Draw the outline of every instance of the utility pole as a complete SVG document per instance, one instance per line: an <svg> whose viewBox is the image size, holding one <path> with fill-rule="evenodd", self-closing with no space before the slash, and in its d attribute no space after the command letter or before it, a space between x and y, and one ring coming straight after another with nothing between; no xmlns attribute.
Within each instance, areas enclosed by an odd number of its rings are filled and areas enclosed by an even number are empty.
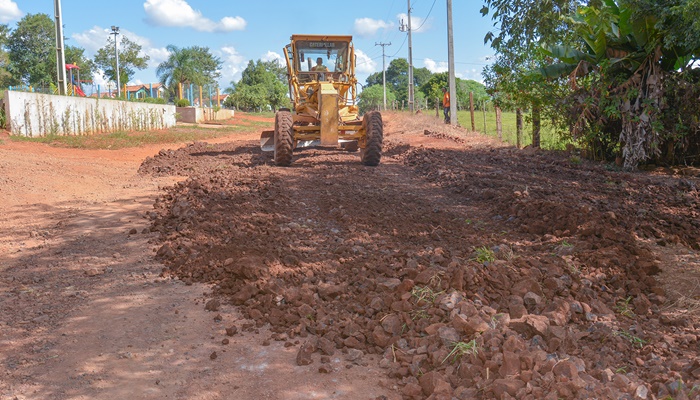
<svg viewBox="0 0 700 400"><path fill-rule="evenodd" d="M392 42L386 43L376 43L375 41L375 46L382 46L383 68L383 108L385 112L387 108L386 99L386 70L385 59L386 61L385 52L385 46L390 46Z"/></svg>
<svg viewBox="0 0 700 400"><path fill-rule="evenodd" d="M414 110L414 89L413 74L412 51L412 40L411 17L411 9L410 0L407 0L408 8L408 17L407 26L401 25L400 30L408 33L408 61L409 65L408 76L408 101L409 109L413 114Z"/></svg>
<svg viewBox="0 0 700 400"><path fill-rule="evenodd" d="M66 95L67 91L66 72L65 63L64 40L62 26L62 17L61 4L60 0L54 0L55 18L56 44L57 66L57 81L59 93L61 95Z"/></svg>
<svg viewBox="0 0 700 400"><path fill-rule="evenodd" d="M452 0L447 0L447 23L448 45L448 66L450 105L450 124L454 126L458 124L457 111L457 102L455 72L454 63L455 65L454 56L453 25L452 10Z"/></svg>
<svg viewBox="0 0 700 400"><path fill-rule="evenodd" d="M120 77L119 70L119 63L118 42L117 37L119 34L119 27L117 26L111 26L112 32L114 36L115 46L116 70L117 92L117 97L121 97Z"/></svg>

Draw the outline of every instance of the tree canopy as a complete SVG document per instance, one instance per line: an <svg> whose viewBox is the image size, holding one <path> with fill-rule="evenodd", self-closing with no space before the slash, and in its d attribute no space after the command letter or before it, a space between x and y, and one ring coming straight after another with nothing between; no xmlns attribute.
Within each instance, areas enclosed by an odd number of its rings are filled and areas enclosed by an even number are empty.
<svg viewBox="0 0 700 400"><path fill-rule="evenodd" d="M8 45L9 69L16 81L31 85L53 82L56 75L51 73L55 68L55 48L55 32L53 20L46 14L26 14L18 23L16 28L11 32Z"/></svg>
<svg viewBox="0 0 700 400"><path fill-rule="evenodd" d="M213 56L207 47L191 46L193 47L182 48L172 45L168 45L169 57L157 67L156 73L159 78L160 82L179 98L183 96L179 91L179 84L193 84L201 86L209 84L213 84L220 75L219 71L222 65L222 61L217 57Z"/></svg>
<svg viewBox="0 0 700 400"><path fill-rule="evenodd" d="M269 106L272 110L276 110L282 107L289 107L290 101L288 94L288 88L286 80L286 69L280 66L277 61L263 61L259 59L256 63L250 60L246 68L242 73L242 78L228 91L232 94L227 98L226 105L235 107L245 110L255 110L264 109ZM284 80L280 79L285 76Z"/></svg>
<svg viewBox="0 0 700 400"><path fill-rule="evenodd" d="M663 158L669 161L694 154L697 159L700 127L690 115L700 115L700 107L688 107L689 100L698 94L699 74L687 68L699 58L700 34L697 21L699 0L672 0L661 2L650 0L593 0L583 1L561 0L484 0L483 15L492 17L496 29L484 38L496 52L495 63L485 70L487 87L498 103L506 106L531 108L534 128L535 112L541 112L587 148L589 154L608 159L620 156L628 169L651 159ZM669 149L665 154L660 149Z"/></svg>
<svg viewBox="0 0 700 400"><path fill-rule="evenodd" d="M147 68L150 57L145 54L141 55L142 46L137 43L132 41L127 37L122 34L120 37L118 49L119 55L119 80L121 84L125 84L131 80L137 69L141 70ZM110 35L107 40L107 44L102 48L98 50L94 57L94 64L103 71L104 78L117 83L116 74L116 58L114 44L114 38Z"/></svg>

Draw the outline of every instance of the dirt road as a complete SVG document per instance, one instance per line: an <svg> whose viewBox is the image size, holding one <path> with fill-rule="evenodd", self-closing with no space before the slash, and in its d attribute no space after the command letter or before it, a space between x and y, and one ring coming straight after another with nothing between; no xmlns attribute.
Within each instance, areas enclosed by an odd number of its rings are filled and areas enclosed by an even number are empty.
<svg viewBox="0 0 700 400"><path fill-rule="evenodd" d="M385 114L385 153L379 168L362 167L356 154L332 150L299 151L291 168L278 168L256 147L257 132L161 151L151 148L114 152L76 151L5 142L0 148L1 190L0 364L5 368L0 384L0 399L178 398L185 399L363 399L540 398L699 397L698 302L700 298L699 184L693 168L630 174L568 154L550 154L501 146L479 136L441 125L431 117Z"/></svg>

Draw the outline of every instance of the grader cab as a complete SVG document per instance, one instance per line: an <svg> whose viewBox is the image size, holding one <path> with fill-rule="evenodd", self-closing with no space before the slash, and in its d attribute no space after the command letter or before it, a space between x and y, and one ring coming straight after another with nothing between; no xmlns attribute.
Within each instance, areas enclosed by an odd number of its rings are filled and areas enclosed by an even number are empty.
<svg viewBox="0 0 700 400"><path fill-rule="evenodd" d="M287 166L291 164L294 150L304 147L315 146L341 148L351 152L359 150L361 161L364 165L375 166L379 164L381 158L383 135L382 115L378 112L368 112L360 119L357 104L357 80L355 76L355 57L352 36L304 35L292 35L290 44L283 48L288 72L288 81L293 110L282 109L276 113L274 131L263 131L261 138L261 150L274 152L274 161L276 165Z"/></svg>

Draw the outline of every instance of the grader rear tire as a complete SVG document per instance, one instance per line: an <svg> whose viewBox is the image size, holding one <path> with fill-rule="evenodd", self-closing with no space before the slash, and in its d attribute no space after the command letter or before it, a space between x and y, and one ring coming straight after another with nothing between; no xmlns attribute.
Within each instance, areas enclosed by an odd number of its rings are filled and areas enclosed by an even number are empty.
<svg viewBox="0 0 700 400"><path fill-rule="evenodd" d="M293 143L293 119L290 111L278 111L275 116L274 147L274 161L277 166L288 166L292 163Z"/></svg>
<svg viewBox="0 0 700 400"><path fill-rule="evenodd" d="M380 163L382 150L383 136L383 124L381 114L378 112L368 112L363 119L363 124L366 136L366 147L362 150L361 159L363 165L370 166L376 166Z"/></svg>

